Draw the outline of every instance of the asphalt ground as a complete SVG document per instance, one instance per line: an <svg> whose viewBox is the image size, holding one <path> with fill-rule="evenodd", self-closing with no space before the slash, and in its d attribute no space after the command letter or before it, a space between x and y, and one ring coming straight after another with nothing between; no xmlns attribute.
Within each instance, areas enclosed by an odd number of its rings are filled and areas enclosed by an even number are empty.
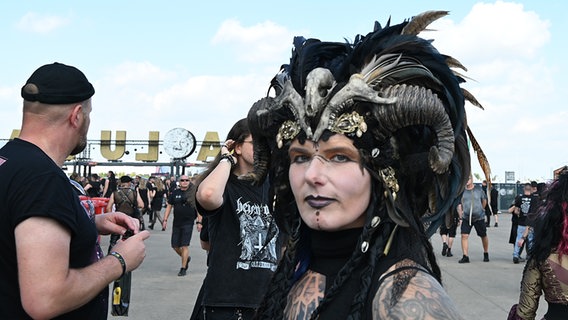
<svg viewBox="0 0 568 320"><path fill-rule="evenodd" d="M483 252L480 239L473 230L469 242L470 246L469 253L471 263L459 265L458 261L462 255L459 230L452 249L454 256L450 258L441 256L441 241L438 235L433 236L431 240L434 247L438 262L442 270L443 284L465 319L471 320L484 319L506 319L511 306L518 301L520 285L524 263L512 264L512 246L508 241L511 223L509 214L500 214L499 227L488 227L490 262L483 262ZM206 253L200 247L198 233L194 231L190 247L191 262L187 276L177 277L182 261L170 247L171 228L163 232L157 224L154 230L150 230L152 236L146 241L147 253L145 261L132 275L132 286L129 319L166 319L170 320L189 319L206 271ZM536 318L540 320L546 312L546 302L541 298L541 306ZM108 247L108 237L103 237L102 244L105 251ZM109 313L109 319L118 318Z"/></svg>

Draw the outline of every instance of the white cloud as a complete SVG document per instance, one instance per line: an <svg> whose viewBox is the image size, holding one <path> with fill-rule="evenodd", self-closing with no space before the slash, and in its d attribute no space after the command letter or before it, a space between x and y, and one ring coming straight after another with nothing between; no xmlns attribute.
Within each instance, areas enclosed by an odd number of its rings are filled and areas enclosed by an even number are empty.
<svg viewBox="0 0 568 320"><path fill-rule="evenodd" d="M503 171L517 171L518 176L537 179L551 176L551 168L554 164L566 160L566 154L556 151L557 143L548 143L553 140L566 114L556 102L561 90L555 78L552 64L544 58L545 49L551 38L550 22L541 18L534 12L526 10L522 4L498 1L494 3L479 3L473 6L470 12L460 21L453 20L451 15L434 23L430 28L438 31L421 33L422 37L435 39L434 45L443 53L451 55L461 61L470 70L465 74L477 81L467 81L463 86L472 92L485 107L485 111L481 111L467 104L468 122L491 162L493 173L503 178ZM472 167L474 172L481 172L476 162L476 157L472 154ZM536 155L547 155L538 161L532 161Z"/></svg>
<svg viewBox="0 0 568 320"><path fill-rule="evenodd" d="M538 55L543 46L547 44L551 37L549 29L550 22L542 19L534 12L525 10L522 4L499 1L493 3L477 3L463 20L456 23L449 18L443 19L433 24L432 29L440 30L433 33L424 33L420 36L436 38L435 46L442 48L452 48L450 55L458 57L462 60L484 62L492 61L497 59L508 60L509 56L519 59L533 59Z"/></svg>
<svg viewBox="0 0 568 320"><path fill-rule="evenodd" d="M147 61L141 62L135 62L129 61L121 64L111 70L108 76L113 80L113 84L120 86L144 85L149 82L153 83L167 80L173 77L173 72L165 72L158 67Z"/></svg>
<svg viewBox="0 0 568 320"><path fill-rule="evenodd" d="M69 23L69 19L65 17L54 15L35 13L37 12L28 12L19 20L16 26L21 30L28 32L35 33L46 34L51 32L68 24Z"/></svg>
<svg viewBox="0 0 568 320"><path fill-rule="evenodd" d="M272 74L251 73L233 76L229 75L218 76L206 75L186 76L179 71L166 70L146 62L129 62L108 69L104 77L95 83L97 93L94 98L94 104L89 139L99 139L101 130L128 130L127 139L147 139L149 131L160 131L162 137L169 130L175 127L182 127L192 131L198 140L202 140L206 131L218 131L222 137L235 121L246 116L252 104L264 95L268 87ZM97 153L93 157L101 157Z"/></svg>
<svg viewBox="0 0 568 320"><path fill-rule="evenodd" d="M275 57L281 56L283 52L289 52L292 46L292 41L293 37L296 33L290 31L284 27L269 21L262 22L252 26L243 26L238 20L230 19L223 22L212 39L212 44L228 44L234 46L237 57L242 61L259 63L260 62L273 61Z"/></svg>

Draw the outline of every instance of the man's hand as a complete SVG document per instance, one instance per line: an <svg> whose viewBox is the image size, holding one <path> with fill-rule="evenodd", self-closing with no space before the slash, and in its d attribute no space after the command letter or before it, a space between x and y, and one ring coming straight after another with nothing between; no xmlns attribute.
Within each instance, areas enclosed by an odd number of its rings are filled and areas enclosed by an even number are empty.
<svg viewBox="0 0 568 320"><path fill-rule="evenodd" d="M524 238L520 238L522 239L519 239L518 244L517 242L518 247L522 247L524 243L525 239L524 241Z"/></svg>
<svg viewBox="0 0 568 320"><path fill-rule="evenodd" d="M166 230L167 226L167 220L163 220L162 226L163 230Z"/></svg>
<svg viewBox="0 0 568 320"><path fill-rule="evenodd" d="M137 268L143 261L146 255L144 241L150 237L150 233L147 231L143 231L125 240L117 242L112 251L115 251L122 255L125 261L127 267L126 271L131 271Z"/></svg>
<svg viewBox="0 0 568 320"><path fill-rule="evenodd" d="M133 231L136 235L139 231L140 225L140 221L125 214L121 212L112 212L96 215L95 221L98 232L102 235L114 234L118 234L122 235L129 229Z"/></svg>

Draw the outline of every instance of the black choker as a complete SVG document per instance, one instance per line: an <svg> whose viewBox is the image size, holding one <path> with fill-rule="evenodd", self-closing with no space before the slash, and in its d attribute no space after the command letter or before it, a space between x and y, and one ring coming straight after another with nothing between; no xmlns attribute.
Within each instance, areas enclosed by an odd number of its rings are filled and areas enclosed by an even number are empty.
<svg viewBox="0 0 568 320"><path fill-rule="evenodd" d="M310 234L311 242L311 258L310 269L316 272L329 276L334 276L347 261L357 248L357 244L362 232L362 228L351 229L333 232L311 230Z"/></svg>

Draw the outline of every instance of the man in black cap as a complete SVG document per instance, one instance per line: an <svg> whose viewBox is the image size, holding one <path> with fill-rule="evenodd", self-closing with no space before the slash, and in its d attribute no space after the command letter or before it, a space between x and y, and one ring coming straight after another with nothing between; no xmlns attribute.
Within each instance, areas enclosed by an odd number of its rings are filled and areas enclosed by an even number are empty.
<svg viewBox="0 0 568 320"><path fill-rule="evenodd" d="M85 148L90 120L91 98L95 90L82 72L73 67L58 63L54 63L38 68L22 88L21 94L24 99L23 110L23 120L20 137L9 142L0 151L0 249L0 297L0 319L56 318L61 319L106 319L108 304L108 284L140 265L145 257L144 240L150 235L146 232L138 232L138 220L116 212L92 216L84 210L69 180L61 169L66 158L71 154L77 154ZM98 234L125 233L129 228L137 234L117 244L112 255L104 258L97 241Z"/></svg>

